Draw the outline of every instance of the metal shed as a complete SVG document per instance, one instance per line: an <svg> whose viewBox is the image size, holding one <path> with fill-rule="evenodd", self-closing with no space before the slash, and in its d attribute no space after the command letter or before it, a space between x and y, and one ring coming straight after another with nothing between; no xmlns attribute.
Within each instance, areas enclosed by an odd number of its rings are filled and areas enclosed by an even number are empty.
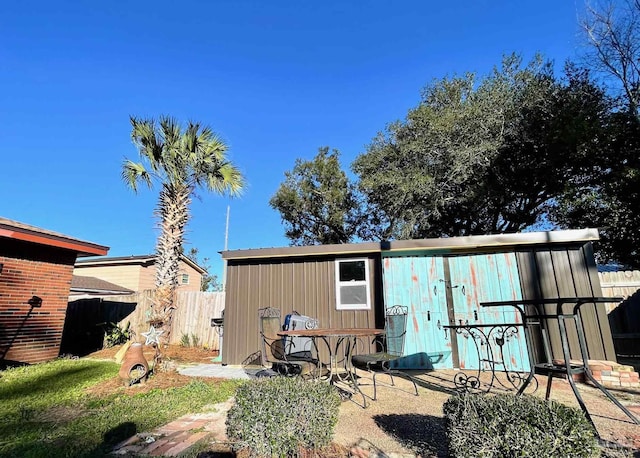
<svg viewBox="0 0 640 458"><path fill-rule="evenodd" d="M473 366L471 354L464 342L447 333L444 327L463 321L476 322L513 319L509 310L486 311L478 306L479 302L512 299L536 299L569 296L600 296L601 290L591 243L599 239L597 229L573 230L364 243L223 251L222 255L227 264L225 323L225 344L222 363L235 365L254 361L260 348L258 336L258 309L262 307L279 307L283 315L294 311L318 318L321 327L343 328L354 327L384 327L384 308L393 305L408 305L409 322L405 355L418 355L422 365L427 358L427 367L448 368ZM584 306L582 313L590 359L616 360L612 339L604 304ZM551 323L546 328L554 357L561 357L561 346L557 328ZM542 358L539 336L534 336L532 345L538 358ZM520 347L517 365L528 364L523 358L527 348ZM575 330L569 330L569 338L574 345L577 339ZM362 290L366 292L366 300L362 300L358 284ZM355 270L357 278L349 277Z"/></svg>

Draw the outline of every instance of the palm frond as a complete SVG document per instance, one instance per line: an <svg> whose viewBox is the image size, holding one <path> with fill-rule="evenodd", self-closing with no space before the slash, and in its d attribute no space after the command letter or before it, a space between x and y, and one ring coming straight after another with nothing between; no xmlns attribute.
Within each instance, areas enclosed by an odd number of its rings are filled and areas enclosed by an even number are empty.
<svg viewBox="0 0 640 458"><path fill-rule="evenodd" d="M136 193L138 189L138 183L141 182L145 184L150 188L152 187L151 175L149 173L145 168L143 164L134 162L129 160L125 160L122 170L121 176L126 185L130 187Z"/></svg>
<svg viewBox="0 0 640 458"><path fill-rule="evenodd" d="M227 193L232 196L240 196L245 186L245 181L243 176L239 170L234 165L229 162L223 162L218 166L216 171L206 176L206 186L208 190L221 194L225 194Z"/></svg>
<svg viewBox="0 0 640 458"><path fill-rule="evenodd" d="M164 141L158 133L156 128L156 124L155 120L151 118L147 119L142 119L131 116L130 121L132 126L131 139L138 149L140 156L146 160L153 171L157 173L162 167L162 159L164 147Z"/></svg>

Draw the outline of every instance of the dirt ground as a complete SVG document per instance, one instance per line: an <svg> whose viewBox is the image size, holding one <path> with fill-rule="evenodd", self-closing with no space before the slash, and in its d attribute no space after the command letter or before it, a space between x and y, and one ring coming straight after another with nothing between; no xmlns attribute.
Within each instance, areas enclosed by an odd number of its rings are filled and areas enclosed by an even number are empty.
<svg viewBox="0 0 640 458"><path fill-rule="evenodd" d="M351 401L343 402L335 432L333 453L325 456L340 456L340 452L350 449L352 456L357 456L362 451L378 451L417 455L424 457L448 457L442 406L456 388L453 382L455 371L439 371L416 374L419 396L413 395L411 382L395 377L397 388L379 387L377 401L367 400L369 407L362 409L362 396L354 395ZM640 425L635 424L597 389L585 384L577 384L602 439L611 445L611 456L640 456ZM171 365L202 363L211 363L216 354L209 350L171 346L163 351L163 358ZM184 385L193 379L168 370L159 377L151 377L146 385L137 387L136 391ZM569 384L566 380L554 379L551 392L551 399L579 408ZM640 417L640 389L609 390L620 402ZM123 388L120 379L113 379L92 388L92 392L107 393ZM92 358L112 359L118 348L102 350L91 355ZM538 376L539 384L534 395L544 397L546 386L546 378ZM495 382L491 392L499 393L508 391ZM153 358L153 349L145 347L145 356L150 362ZM365 386L362 391L370 397L373 393L372 387ZM619 453L615 447L628 447L632 452Z"/></svg>
<svg viewBox="0 0 640 458"><path fill-rule="evenodd" d="M162 351L162 357L166 364L171 367L186 364L190 364L211 363L213 358L217 357L218 352L195 347L184 347L171 345ZM182 386L187 384L195 378L183 375L174 370L163 371L162 376L151 377L143 384L138 384L128 388L133 393L145 392L154 389L161 389ZM105 381L91 388L88 392L99 395L112 393L123 388L123 383L118 377ZM116 353L120 350L121 346L118 346L97 351L87 356L88 358L108 360L114 360ZM155 354L155 349L149 346L145 346L143 352L145 359L149 362L153 361Z"/></svg>
<svg viewBox="0 0 640 458"><path fill-rule="evenodd" d="M363 409L353 402L342 403L335 441L342 444L362 443L364 448L376 450L418 454L424 457L448 457L442 407L455 388L453 381L456 371L438 371L416 375L419 397L413 394L411 385L407 380L395 378L398 388L383 387L378 389L378 400L370 403L368 409ZM635 424L596 388L580 383L578 388L603 440L610 444L612 456L640 456L640 425ZM569 384L566 380L554 379L551 392L551 399L579 408ZM636 415L640 417L640 389L609 391L627 408L637 406ZM546 378L539 378L539 385L534 395L544 398L546 387ZM495 385L490 392L508 392L503 388ZM631 449L624 453L614 450L620 447ZM365 393L372 394L372 388L364 388Z"/></svg>

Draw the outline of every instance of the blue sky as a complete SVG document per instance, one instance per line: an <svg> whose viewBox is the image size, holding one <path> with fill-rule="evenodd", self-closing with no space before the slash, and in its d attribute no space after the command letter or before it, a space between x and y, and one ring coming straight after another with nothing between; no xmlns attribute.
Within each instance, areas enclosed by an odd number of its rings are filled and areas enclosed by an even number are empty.
<svg viewBox="0 0 640 458"><path fill-rule="evenodd" d="M213 273L221 274L222 264L218 253L224 246L226 207L231 206L228 245L230 249L287 246L280 217L267 203L297 158L313 159L320 145L340 149L345 169L386 124L400 118L419 101L421 89L432 79L470 71L486 74L507 53L518 52L528 59L537 51L561 64L581 50L576 18L584 5L579 1L538 0L522 2L495 0L443 2L413 1L192 1L4 2L0 9L0 153L0 216L112 247L109 256L153 253L157 231L153 213L158 192L143 190L136 195L126 188L119 177L123 160L139 157L130 140L129 116L150 117L168 114L182 121L195 120L211 126L230 146L230 157L245 174L248 184L243 197L231 199L204 194L193 202L187 249L192 245L211 260Z"/></svg>

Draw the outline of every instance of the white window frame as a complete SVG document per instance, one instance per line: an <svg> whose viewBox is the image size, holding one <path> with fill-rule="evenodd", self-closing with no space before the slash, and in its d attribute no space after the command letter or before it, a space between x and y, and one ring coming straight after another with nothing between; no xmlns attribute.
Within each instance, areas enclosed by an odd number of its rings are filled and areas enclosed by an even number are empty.
<svg viewBox="0 0 640 458"><path fill-rule="evenodd" d="M336 259L335 264L336 310L371 310L370 282L369 269L369 260L366 258L351 258L347 259ZM365 268L365 281L340 281L340 264L346 262L358 262L360 261L364 262ZM342 304L341 299L340 286L360 286L363 285L366 287L366 304Z"/></svg>
<svg viewBox="0 0 640 458"><path fill-rule="evenodd" d="M180 284L182 285L186 285L190 284L190 276L188 273L184 273L182 274L181 275L181 279ZM187 281L185 283L185 277Z"/></svg>

